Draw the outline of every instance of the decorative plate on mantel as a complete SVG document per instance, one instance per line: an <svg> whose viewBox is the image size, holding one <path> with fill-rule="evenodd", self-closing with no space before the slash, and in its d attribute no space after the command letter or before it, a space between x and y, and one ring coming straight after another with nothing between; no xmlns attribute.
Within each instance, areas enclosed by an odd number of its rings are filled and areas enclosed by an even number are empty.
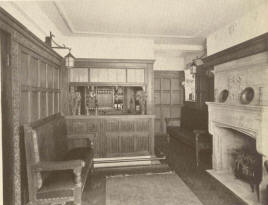
<svg viewBox="0 0 268 205"><path fill-rule="evenodd" d="M218 97L219 102L223 103L224 102L227 100L229 93L230 92L226 89L225 89L221 91L219 95L219 99Z"/></svg>
<svg viewBox="0 0 268 205"><path fill-rule="evenodd" d="M248 104L253 100L254 96L254 89L250 87L245 88L241 93L240 98L240 103L243 104Z"/></svg>

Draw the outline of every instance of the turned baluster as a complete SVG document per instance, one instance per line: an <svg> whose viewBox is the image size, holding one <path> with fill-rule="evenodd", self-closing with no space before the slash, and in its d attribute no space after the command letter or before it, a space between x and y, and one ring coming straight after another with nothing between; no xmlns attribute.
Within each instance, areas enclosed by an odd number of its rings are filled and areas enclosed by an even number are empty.
<svg viewBox="0 0 268 205"><path fill-rule="evenodd" d="M81 172L82 168L80 166L79 168L75 168L73 172L74 172L75 176L75 183L77 186L81 186L82 185L81 178Z"/></svg>

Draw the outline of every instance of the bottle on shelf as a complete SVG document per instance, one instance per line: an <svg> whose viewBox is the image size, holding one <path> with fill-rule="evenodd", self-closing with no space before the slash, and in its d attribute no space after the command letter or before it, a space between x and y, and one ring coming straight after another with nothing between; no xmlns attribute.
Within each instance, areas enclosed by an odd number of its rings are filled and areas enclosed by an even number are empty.
<svg viewBox="0 0 268 205"><path fill-rule="evenodd" d="M135 110L138 114L140 111L140 105L139 100L136 99L135 102Z"/></svg>

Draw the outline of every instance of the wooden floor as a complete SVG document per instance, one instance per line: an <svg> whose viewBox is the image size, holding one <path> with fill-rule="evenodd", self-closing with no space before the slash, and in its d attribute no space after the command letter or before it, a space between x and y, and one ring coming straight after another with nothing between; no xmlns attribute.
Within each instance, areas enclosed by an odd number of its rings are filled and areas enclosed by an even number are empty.
<svg viewBox="0 0 268 205"><path fill-rule="evenodd" d="M239 199L230 191L207 173L205 170L211 168L211 162L209 153L201 153L201 161L199 169L195 167L195 161L194 150L181 143L174 139L171 139L169 144L164 146L160 146L160 150L166 154L167 158L166 162L161 166L156 167L152 168L144 168L140 167L135 169L124 168L122 169L118 168L114 169L100 169L95 171L93 175L89 179L85 188L83 195L83 205L105 205L106 185L105 177L108 175L129 174L135 173L154 172L159 172L173 170L186 184L199 199L204 205L242 205L246 204Z"/></svg>

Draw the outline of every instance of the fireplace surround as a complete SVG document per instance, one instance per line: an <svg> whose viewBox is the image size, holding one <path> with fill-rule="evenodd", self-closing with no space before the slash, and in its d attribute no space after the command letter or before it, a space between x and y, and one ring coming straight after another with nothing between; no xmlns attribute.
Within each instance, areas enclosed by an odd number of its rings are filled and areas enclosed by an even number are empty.
<svg viewBox="0 0 268 205"><path fill-rule="evenodd" d="M244 192L231 183L236 183L236 180L231 180L233 176L232 169L233 160L230 154L236 149L245 146L255 146L254 148L262 157L263 162L267 160L268 154L268 51L262 52L230 61L214 66L215 82L215 102L207 102L209 115L209 131L213 136L213 153L212 157L213 167L209 172L223 183L249 204L258 204L255 194L251 196L249 187L246 187ZM265 190L268 183L268 175L263 164L260 168L263 172L262 180L260 186L260 195L261 199L259 204L265 204ZM243 192L240 196L239 192ZM251 140L255 143L250 143Z"/></svg>

